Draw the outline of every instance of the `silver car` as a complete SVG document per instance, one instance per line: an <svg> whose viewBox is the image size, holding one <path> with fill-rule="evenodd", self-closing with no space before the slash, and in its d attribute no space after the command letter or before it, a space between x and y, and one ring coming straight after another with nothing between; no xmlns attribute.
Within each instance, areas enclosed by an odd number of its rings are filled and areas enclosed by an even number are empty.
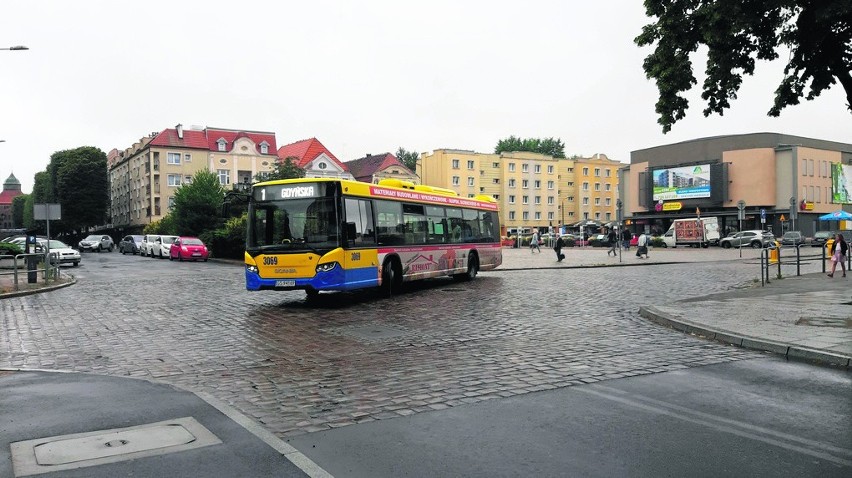
<svg viewBox="0 0 852 478"><path fill-rule="evenodd" d="M748 230L735 233L720 240L720 246L724 248L739 247L749 247L756 248L767 247L775 241L774 235L770 231L752 230Z"/></svg>
<svg viewBox="0 0 852 478"><path fill-rule="evenodd" d="M113 239L108 235L90 235L79 242L79 249L81 252L86 251L95 251L100 252L104 250L111 252L113 251L114 245Z"/></svg>

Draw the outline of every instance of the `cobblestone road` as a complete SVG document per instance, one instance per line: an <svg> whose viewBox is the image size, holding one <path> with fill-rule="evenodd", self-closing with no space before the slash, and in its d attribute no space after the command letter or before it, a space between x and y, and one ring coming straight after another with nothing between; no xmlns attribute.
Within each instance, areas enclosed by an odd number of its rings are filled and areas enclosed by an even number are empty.
<svg viewBox="0 0 852 478"><path fill-rule="evenodd" d="M85 254L82 267L71 271L80 278L76 285L49 293L6 299L0 302L0 367L63 370L155 379L213 395L252 417L281 437L560 387L755 357L757 353L701 340L645 322L636 312L640 306L722 291L754 280L755 266L729 262L586 269L552 269L482 273L472 284L436 281L411 287L391 301L372 294L333 294L315 307L304 303L304 293L245 292L241 266L219 263L178 263L115 254Z"/></svg>

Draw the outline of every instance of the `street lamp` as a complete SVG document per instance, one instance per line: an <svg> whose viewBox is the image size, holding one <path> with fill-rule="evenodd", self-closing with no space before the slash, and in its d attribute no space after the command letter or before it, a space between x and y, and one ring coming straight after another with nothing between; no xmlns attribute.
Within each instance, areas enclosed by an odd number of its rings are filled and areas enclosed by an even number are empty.
<svg viewBox="0 0 852 478"><path fill-rule="evenodd" d="M29 48L25 46L21 45L16 45L18 46L13 46L4 48L0 48L0 50L7 50L16 51L25 50L29 50Z"/></svg>

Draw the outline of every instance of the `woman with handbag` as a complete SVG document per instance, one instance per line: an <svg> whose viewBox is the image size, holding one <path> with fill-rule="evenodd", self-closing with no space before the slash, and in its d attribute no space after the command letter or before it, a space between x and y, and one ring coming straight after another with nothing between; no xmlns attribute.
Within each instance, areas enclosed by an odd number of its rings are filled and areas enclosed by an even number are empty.
<svg viewBox="0 0 852 478"><path fill-rule="evenodd" d="M843 273L842 277L846 278L846 255L848 251L848 246L842 234L838 233L832 246L831 251L831 258L832 264L831 271L828 275L828 277L833 277L837 264L840 263Z"/></svg>

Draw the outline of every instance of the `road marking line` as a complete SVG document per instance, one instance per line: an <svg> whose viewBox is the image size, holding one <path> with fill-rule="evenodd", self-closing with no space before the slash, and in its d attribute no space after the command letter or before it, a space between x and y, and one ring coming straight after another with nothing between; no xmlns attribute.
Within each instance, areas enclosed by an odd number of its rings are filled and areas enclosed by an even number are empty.
<svg viewBox="0 0 852 478"><path fill-rule="evenodd" d="M705 419L695 418L657 406L642 403L637 401L584 387L577 387L576 390L636 408L686 421L692 423L712 428L724 432L774 445L785 449L819 458L834 463L846 466L852 466L852 460L834 456L826 452L812 450L776 439L766 437L738 429L732 426L713 423L719 419L713 419L709 422ZM792 441L795 437L779 434ZM830 445L822 445L824 449Z"/></svg>

